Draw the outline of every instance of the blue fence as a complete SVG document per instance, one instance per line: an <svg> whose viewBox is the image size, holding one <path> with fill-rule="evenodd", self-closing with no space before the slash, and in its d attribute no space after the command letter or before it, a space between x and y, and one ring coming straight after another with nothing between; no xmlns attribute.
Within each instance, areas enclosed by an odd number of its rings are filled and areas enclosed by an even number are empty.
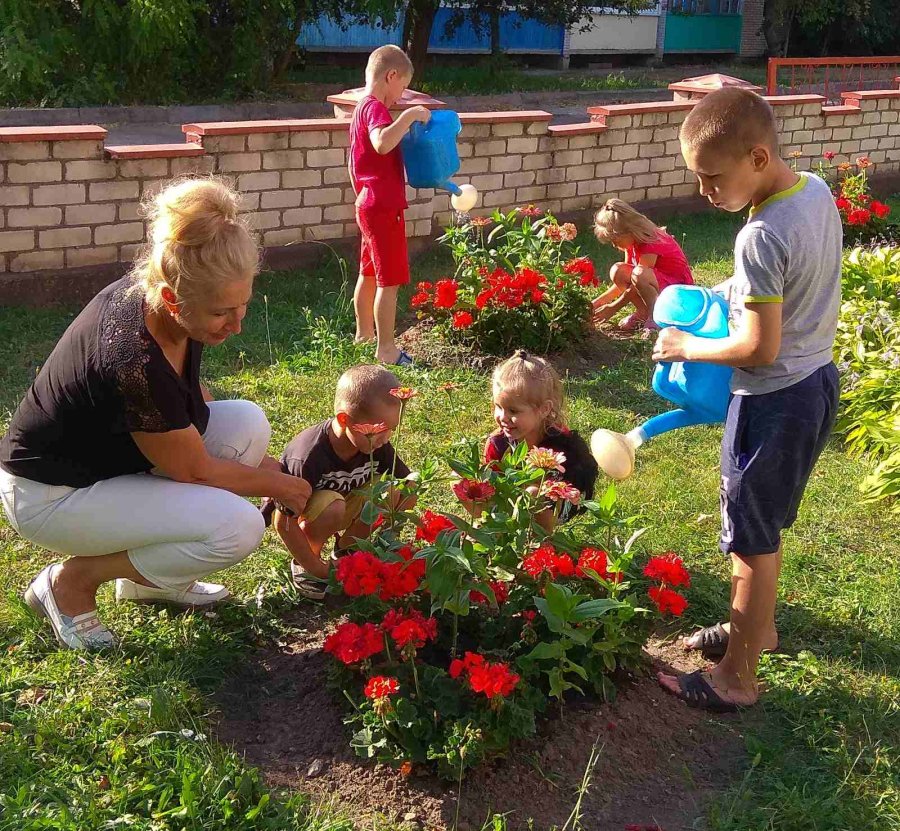
<svg viewBox="0 0 900 831"><path fill-rule="evenodd" d="M392 28L363 25L344 27L324 17L302 29L297 40L299 46L311 51L368 51L388 43L399 44L402 32L402 20ZM547 25L536 21L523 19L515 12L502 15L500 23L501 48L507 52L563 54L564 27ZM446 24L452 14L448 9L439 9L433 27L428 51L439 52L486 53L490 52L490 42L488 33L478 34L469 20L465 20L449 38L445 36Z"/></svg>

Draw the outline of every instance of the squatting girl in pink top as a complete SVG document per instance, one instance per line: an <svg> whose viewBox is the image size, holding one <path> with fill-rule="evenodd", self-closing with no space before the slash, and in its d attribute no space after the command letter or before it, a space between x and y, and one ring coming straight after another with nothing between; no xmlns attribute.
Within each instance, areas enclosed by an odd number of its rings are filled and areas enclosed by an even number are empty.
<svg viewBox="0 0 900 831"><path fill-rule="evenodd" d="M652 318L653 308L658 295L667 285L695 283L686 256L673 237L627 203L619 199L609 199L595 216L595 233L599 241L615 246L625 254L625 260L613 265L610 272L612 286L593 301L594 323L598 325L611 319L621 309L630 303L636 310L617 327L622 331L636 331L646 327L655 328Z"/></svg>

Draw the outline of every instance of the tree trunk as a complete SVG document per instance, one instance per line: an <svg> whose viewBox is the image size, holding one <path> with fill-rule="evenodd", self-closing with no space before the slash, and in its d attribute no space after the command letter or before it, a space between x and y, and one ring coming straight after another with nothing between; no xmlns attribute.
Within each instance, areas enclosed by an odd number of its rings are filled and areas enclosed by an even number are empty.
<svg viewBox="0 0 900 831"><path fill-rule="evenodd" d="M294 58L297 53L297 45L296 40L303 25L306 19L306 10L305 3L303 10L298 13L294 20L292 30L293 36L290 42L281 52L277 57L274 64L273 75L273 81L280 81L293 62Z"/></svg>
<svg viewBox="0 0 900 831"><path fill-rule="evenodd" d="M501 54L500 33L500 9L499 4L491 6L490 13L490 47L492 56L496 57Z"/></svg>
<svg viewBox="0 0 900 831"><path fill-rule="evenodd" d="M787 23L782 0L764 0L763 31L767 46L767 54L771 56L782 56L785 52L785 44L787 33Z"/></svg>
<svg viewBox="0 0 900 831"><path fill-rule="evenodd" d="M439 5L439 0L412 0L407 7L403 33L404 47L413 64L415 76L420 78L424 72L427 59L427 52L434 21Z"/></svg>

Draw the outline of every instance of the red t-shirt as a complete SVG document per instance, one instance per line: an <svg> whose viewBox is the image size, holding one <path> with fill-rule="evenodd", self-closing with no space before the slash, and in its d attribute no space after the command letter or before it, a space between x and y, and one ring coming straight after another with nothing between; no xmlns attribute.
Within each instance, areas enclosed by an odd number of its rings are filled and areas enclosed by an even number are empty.
<svg viewBox="0 0 900 831"><path fill-rule="evenodd" d="M405 173L399 145L387 154L380 154L374 149L370 137L370 130L388 126L394 121L387 107L374 96L369 95L362 99L355 108L350 127L350 175L354 190L357 195L356 207L364 209L404 210L407 206L405 188Z"/></svg>
<svg viewBox="0 0 900 831"><path fill-rule="evenodd" d="M660 290L669 285L678 284L693 285L694 283L690 267L684 253L674 238L664 231L659 230L656 240L645 243L637 243L628 249L626 262L637 266L642 255L655 254L657 259L653 268L656 274Z"/></svg>

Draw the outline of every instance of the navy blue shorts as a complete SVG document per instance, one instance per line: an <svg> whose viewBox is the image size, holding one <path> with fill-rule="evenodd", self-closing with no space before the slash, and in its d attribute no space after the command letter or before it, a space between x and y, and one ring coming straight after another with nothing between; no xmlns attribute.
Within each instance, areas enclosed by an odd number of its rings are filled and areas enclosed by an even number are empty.
<svg viewBox="0 0 900 831"><path fill-rule="evenodd" d="M781 531L793 525L810 474L831 433L837 413L839 394L838 371L831 362L792 386L766 394L732 396L729 403L721 449L721 487L720 498L722 521L720 548L725 554L756 555L776 553L781 546Z"/></svg>

